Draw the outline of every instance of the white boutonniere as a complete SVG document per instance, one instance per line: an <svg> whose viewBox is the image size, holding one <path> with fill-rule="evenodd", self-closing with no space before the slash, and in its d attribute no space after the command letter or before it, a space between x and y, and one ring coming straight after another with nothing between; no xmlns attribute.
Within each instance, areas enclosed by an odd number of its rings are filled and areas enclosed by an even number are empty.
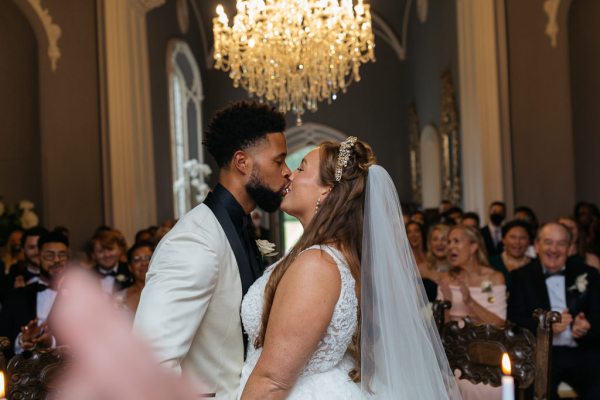
<svg viewBox="0 0 600 400"><path fill-rule="evenodd" d="M115 279L118 283L122 284L128 281L127 277L123 274L119 274L117 275L116 275Z"/></svg>
<svg viewBox="0 0 600 400"><path fill-rule="evenodd" d="M260 252L262 256L267 257L272 257L278 255L278 252L275 251L275 244L268 241L269 240L265 240L257 239L256 243Z"/></svg>
<svg viewBox="0 0 600 400"><path fill-rule="evenodd" d="M586 291L588 283L587 277L588 273L586 273L579 275L576 279L574 285L573 285L567 289L571 291L577 290L580 294Z"/></svg>

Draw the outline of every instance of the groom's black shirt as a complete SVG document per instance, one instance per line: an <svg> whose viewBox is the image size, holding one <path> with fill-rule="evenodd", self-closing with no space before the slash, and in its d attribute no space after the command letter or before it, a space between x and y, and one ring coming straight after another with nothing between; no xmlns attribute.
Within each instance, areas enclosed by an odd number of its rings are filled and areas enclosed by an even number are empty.
<svg viewBox="0 0 600 400"><path fill-rule="evenodd" d="M264 268L261 256L256 244L256 240L250 215L245 213L242 207L228 190L218 183L210 194L209 194L204 202L214 213L223 229L233 250L238 266L242 283L242 291L244 296L252 284L262 273Z"/></svg>

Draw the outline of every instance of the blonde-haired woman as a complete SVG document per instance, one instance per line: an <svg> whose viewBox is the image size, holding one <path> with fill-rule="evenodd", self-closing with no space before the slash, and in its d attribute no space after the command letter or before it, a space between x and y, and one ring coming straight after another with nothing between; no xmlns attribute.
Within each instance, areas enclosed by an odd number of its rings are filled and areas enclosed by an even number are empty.
<svg viewBox="0 0 600 400"><path fill-rule="evenodd" d="M448 235L448 258L451 270L443 275L439 285L438 298L450 301L452 306L448 313L448 317L453 320L461 320L467 317L477 323L485 323L500 326L504 325L506 319L507 305L506 286L503 274L490 267L486 256L484 242L478 230L466 226L458 225L450 228ZM465 380L459 380L459 387L464 400L475 399L501 399L501 389L481 384L475 385Z"/></svg>
<svg viewBox="0 0 600 400"><path fill-rule="evenodd" d="M430 228L427 238L427 252L425 256L424 262L418 263L419 270L426 292L428 300L432 302L436 299L437 293L437 283L440 279L443 273L449 271L449 266L447 258L448 232L449 226L445 224L437 224Z"/></svg>

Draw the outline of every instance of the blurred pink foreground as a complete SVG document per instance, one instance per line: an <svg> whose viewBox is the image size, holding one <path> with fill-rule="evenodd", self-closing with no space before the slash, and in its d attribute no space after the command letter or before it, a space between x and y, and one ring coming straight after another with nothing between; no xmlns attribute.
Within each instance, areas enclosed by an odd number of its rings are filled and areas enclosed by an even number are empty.
<svg viewBox="0 0 600 400"><path fill-rule="evenodd" d="M73 271L66 275L61 285L61 293L53 310L52 323L60 344L69 344L70 361L64 375L58 383L59 390L52 395L52 399L65 400L187 400L197 399L201 390L197 385L160 367L153 358L149 347L131 333L131 321L117 309L112 300L102 292L97 281L86 273L79 271Z"/></svg>

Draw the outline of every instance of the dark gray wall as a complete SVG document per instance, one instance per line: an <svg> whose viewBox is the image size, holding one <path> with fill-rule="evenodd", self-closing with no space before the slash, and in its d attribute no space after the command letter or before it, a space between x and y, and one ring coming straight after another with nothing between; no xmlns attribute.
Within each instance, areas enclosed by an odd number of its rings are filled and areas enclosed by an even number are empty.
<svg viewBox="0 0 600 400"><path fill-rule="evenodd" d="M46 38L38 39L38 43L44 43L40 53L40 125L42 141L42 186L44 197L44 224L49 227L64 225L71 229L73 248L80 248L89 238L95 227L103 223L102 179L99 112L99 96L96 0L46 0L43 4L50 12L54 22L60 26L62 33L59 43L61 54L57 70L52 72L46 52Z"/></svg>
<svg viewBox="0 0 600 400"><path fill-rule="evenodd" d="M576 200L592 201L600 205L600 132L598 116L600 109L600 46L600 1L594 0L573 0L569 17L569 36L571 68L572 100L574 150L576 181Z"/></svg>
<svg viewBox="0 0 600 400"><path fill-rule="evenodd" d="M515 206L526 205L532 207L543 221L571 212L575 199L575 172L574 168L568 48L568 39L565 28L567 3L561 5L558 18L560 29L557 48L551 47L549 37L544 34L547 20L540 3L536 1L506 0L511 127Z"/></svg>
<svg viewBox="0 0 600 400"><path fill-rule="evenodd" d="M5 203L12 205L23 199L31 200L36 205L38 214L42 211L41 166L38 100L39 96L38 79L38 50L35 35L25 16L12 1L0 1L0 61L0 121L0 196Z"/></svg>

